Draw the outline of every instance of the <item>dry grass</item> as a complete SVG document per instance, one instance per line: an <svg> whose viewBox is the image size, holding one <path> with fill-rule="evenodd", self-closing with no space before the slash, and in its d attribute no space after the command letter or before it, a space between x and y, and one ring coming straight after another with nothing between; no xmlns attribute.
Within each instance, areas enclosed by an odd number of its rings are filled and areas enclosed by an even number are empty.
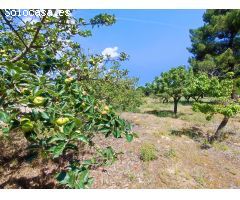
<svg viewBox="0 0 240 200"><path fill-rule="evenodd" d="M132 123L134 131L140 136L134 139L131 143L126 142L125 138L117 139L111 138L98 137L95 142L101 146L111 146L118 152L123 152L112 166L94 170L91 175L96 179L92 188L240 188L240 173L239 169L240 163L240 118L238 117L230 120L225 130L228 134L228 138L223 142L214 144L212 149L201 149L201 143L198 139L209 133L213 133L221 120L221 116L215 116L213 120L209 121L205 121L204 115L192 111L190 105L179 104L179 114L176 119L171 113L172 104L163 104L147 97L146 104L140 107L141 113L122 113L121 116ZM41 164L40 160L28 162L25 160L16 160L11 156L11 162L1 163L0 172L0 188L22 188L21 184L25 183L24 187L34 188L41 187L49 188L54 187L47 178L54 175L46 172L51 172L54 165L53 163ZM17 135L16 140L11 142L15 145L10 148L10 144L1 147L1 158L6 158L6 155L14 155L14 152L20 154L24 157L26 144L23 137ZM158 157L148 162L143 162L140 157L141 149L146 144L151 144L154 148L154 157ZM174 135L173 130L180 134ZM147 151L152 148L146 147Z"/></svg>
<svg viewBox="0 0 240 200"><path fill-rule="evenodd" d="M191 103L189 104L184 103L186 102L180 102L178 106L178 113L176 117L173 113L173 104L172 102L166 103L162 103L160 100L151 98L146 96L145 100L145 104L143 104L140 108L140 113L143 113L152 114L156 116L165 119L169 119L161 126L168 128L173 126L172 121L172 119L178 119L191 124L191 126L200 127L207 133L211 134L215 131L217 127L220 123L223 117L223 116L218 114L213 117L210 121L206 120L206 116L202 113L198 112L194 112L192 109ZM231 119L227 126L226 125L225 131L226 133L239 133L240 135L240 115L236 117ZM169 132L169 130L163 130L163 132ZM208 99L204 99L205 102ZM235 130L239 130L238 132Z"/></svg>

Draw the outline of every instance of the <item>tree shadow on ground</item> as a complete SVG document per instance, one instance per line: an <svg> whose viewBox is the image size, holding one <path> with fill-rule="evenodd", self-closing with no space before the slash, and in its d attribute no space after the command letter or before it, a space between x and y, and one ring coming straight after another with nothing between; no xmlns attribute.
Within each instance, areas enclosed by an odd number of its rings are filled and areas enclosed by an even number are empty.
<svg viewBox="0 0 240 200"><path fill-rule="evenodd" d="M193 127L188 128L184 128L180 130L172 130L171 133L173 135L180 136L184 135L188 137L201 144L200 147L202 149L208 149L212 147L208 141L209 135L203 131L198 127L193 126Z"/></svg>
<svg viewBox="0 0 240 200"><path fill-rule="evenodd" d="M183 115L186 115L183 113L177 113L177 114L176 116L172 110L150 110L152 111L147 111L144 113L152 114L158 117L163 117L163 118L165 117L178 118Z"/></svg>
<svg viewBox="0 0 240 200"><path fill-rule="evenodd" d="M171 133L173 135L180 136L184 135L187 136L192 139L196 141L201 142L202 140L202 139L206 138L207 134L202 131L203 130L198 127L192 126L194 127L179 129L181 130L172 130Z"/></svg>
<svg viewBox="0 0 240 200"><path fill-rule="evenodd" d="M181 101L178 103L184 106L192 106L194 102L192 101L183 101L185 100Z"/></svg>
<svg viewBox="0 0 240 200"><path fill-rule="evenodd" d="M9 186L14 188L25 189L51 189L56 188L57 185L52 181L50 177L56 172L54 170L52 173L47 175L43 172L37 176L28 178L26 177L18 177L20 178L13 177L9 179L5 182L0 185L0 189L8 188ZM57 188L59 188L58 186Z"/></svg>

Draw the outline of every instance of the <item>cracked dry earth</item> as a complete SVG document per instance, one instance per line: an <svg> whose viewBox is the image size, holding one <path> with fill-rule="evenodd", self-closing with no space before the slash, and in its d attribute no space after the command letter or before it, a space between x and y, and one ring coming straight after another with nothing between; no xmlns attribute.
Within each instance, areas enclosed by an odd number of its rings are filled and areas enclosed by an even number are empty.
<svg viewBox="0 0 240 200"><path fill-rule="evenodd" d="M178 118L156 116L152 114L127 112L120 115L132 123L134 131L139 136L130 143L126 142L125 138L118 139L110 138L106 139L100 136L96 142L102 146L111 146L118 152L123 152L118 156L118 160L113 165L92 171L91 175L95 180L92 188L240 188L240 173L239 169L240 163L240 140L239 133L232 135L218 146L204 150L200 148L201 143L184 135L180 136L172 135L171 131L191 128L196 125L195 130L208 131L204 124L200 125ZM23 159L4 160L0 160L4 165L0 166L0 188L53 188L57 187L55 181L52 177L56 171L56 163L49 162L39 166L39 161L24 161L25 151L27 144L25 140L16 136L16 140L12 142L13 149L11 150L13 156L19 156ZM149 162L143 162L140 158L140 148L145 143L152 143L157 149L157 159ZM239 130L240 125L239 120L234 120L234 129ZM206 126L210 129L214 129L214 126ZM173 157L169 152L175 152ZM233 121L228 126L232 126Z"/></svg>

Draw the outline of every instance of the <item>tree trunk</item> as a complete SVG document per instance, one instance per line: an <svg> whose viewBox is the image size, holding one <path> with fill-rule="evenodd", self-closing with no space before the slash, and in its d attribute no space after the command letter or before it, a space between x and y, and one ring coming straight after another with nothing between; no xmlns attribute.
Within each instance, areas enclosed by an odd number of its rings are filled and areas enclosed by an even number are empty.
<svg viewBox="0 0 240 200"><path fill-rule="evenodd" d="M215 133L211 138L210 136L210 141L211 143L216 140L220 140L222 136L223 130L223 129L227 124L229 120L229 117L224 116L223 120L222 121L218 127Z"/></svg>
<svg viewBox="0 0 240 200"><path fill-rule="evenodd" d="M189 102L190 104L190 98L192 97L188 96L186 97L185 98L188 104Z"/></svg>
<svg viewBox="0 0 240 200"><path fill-rule="evenodd" d="M174 102L174 113L176 117L177 112L177 108L179 99L176 99L175 97Z"/></svg>
<svg viewBox="0 0 240 200"><path fill-rule="evenodd" d="M234 82L233 89L231 95L231 99L235 100L239 99L238 98L237 92L236 85Z"/></svg>

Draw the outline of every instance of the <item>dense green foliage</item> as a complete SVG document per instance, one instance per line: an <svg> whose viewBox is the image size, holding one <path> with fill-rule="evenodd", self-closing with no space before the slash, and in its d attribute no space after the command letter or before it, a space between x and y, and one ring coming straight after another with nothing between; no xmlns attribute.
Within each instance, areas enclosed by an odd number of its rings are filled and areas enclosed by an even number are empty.
<svg viewBox="0 0 240 200"><path fill-rule="evenodd" d="M214 77L211 81L208 94L216 99L213 103L200 103L195 105L194 109L207 114L207 118L210 119L212 115L218 113L224 115L223 121L222 121L214 135L211 139L220 139L222 130L226 125L230 117L235 116L239 111L239 105L237 92L238 90L238 84L240 56L239 44L240 28L240 10L207 10L203 16L204 26L190 31L191 36L192 46L189 50L194 56L189 60L195 73L199 73L203 72L207 73L210 77Z"/></svg>
<svg viewBox="0 0 240 200"><path fill-rule="evenodd" d="M128 72L127 70L119 70L119 66L116 65L114 68L112 68L110 72L105 76L108 76L104 79L99 78L98 81L93 80L93 81L89 80L85 81L86 83L85 85L88 89L90 84L90 87L94 92L94 96L98 99L105 102L106 104L110 104L114 107L113 108L119 111L135 111L137 107L141 105L142 101L142 91L138 90L137 89L137 82L138 80L134 78L127 78Z"/></svg>
<svg viewBox="0 0 240 200"><path fill-rule="evenodd" d="M155 78L155 79L152 86L155 91L155 94L164 95L173 98L174 104L174 113L177 114L177 105L179 101L184 94L184 90L185 90L188 72L185 68L184 66L178 66L180 67L170 69L168 72L166 72L162 73L160 77Z"/></svg>
<svg viewBox="0 0 240 200"><path fill-rule="evenodd" d="M90 187L92 180L90 176L90 170L95 167L112 163L117 155L110 146L103 150L96 146L92 140L100 133L107 137L112 134L115 138L126 137L127 141L131 141L133 137L130 124L116 115L113 108L124 102L124 110L129 104L134 107L133 102L135 98L139 98L135 93L135 82L127 78L125 70L119 70L119 61L123 61L128 57L122 52L117 60L110 60L99 55L86 56L78 43L73 41L73 37L86 37L91 35L91 31L86 26L109 26L116 22L114 15L101 14L96 16L88 22L81 18L77 19L72 15L52 16L45 15L41 17L36 17L35 21L25 21L16 15L10 19L5 15L5 11L0 10L0 111L1 132L8 138L10 131L22 131L30 144L29 148L49 159L58 160L69 154L73 155L71 160L65 160L64 165L59 167L59 173L57 177L59 183L71 188L81 188ZM83 161L78 160L85 146L95 151L95 155L91 159ZM115 102L116 96L116 90L111 93L113 89L110 85L118 86L119 92L125 91L120 102ZM45 10L45 13L56 13L58 10ZM129 100L127 95L132 96ZM107 60L109 64L105 67Z"/></svg>
<svg viewBox="0 0 240 200"><path fill-rule="evenodd" d="M204 25L201 27L194 30L190 30L192 46L189 50L193 55L190 61L195 72L206 72L210 75L220 76L224 76L228 72L234 72L235 76L239 76L240 47L239 39L240 33L239 31L240 27L240 10L207 10L203 16Z"/></svg>
<svg viewBox="0 0 240 200"><path fill-rule="evenodd" d="M208 92L210 89L210 81L209 77L205 74L194 75L191 69L188 73L188 75L185 88L184 89L184 97L188 100L191 98L195 100L195 101L199 101L199 99L204 97Z"/></svg>

